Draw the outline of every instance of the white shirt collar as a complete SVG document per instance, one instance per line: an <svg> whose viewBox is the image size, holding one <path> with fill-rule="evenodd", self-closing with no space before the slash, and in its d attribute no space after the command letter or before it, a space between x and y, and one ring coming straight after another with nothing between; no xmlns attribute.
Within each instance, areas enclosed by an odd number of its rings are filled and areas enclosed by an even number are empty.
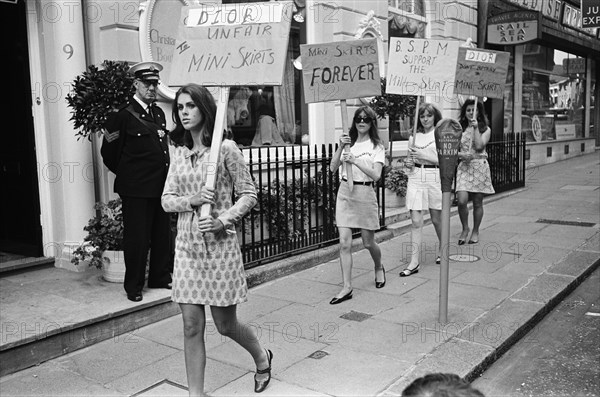
<svg viewBox="0 0 600 397"><path fill-rule="evenodd" d="M133 98L141 105L144 110L148 112L149 109L151 105L149 105L144 102L139 98L138 98L136 94L134 94Z"/></svg>

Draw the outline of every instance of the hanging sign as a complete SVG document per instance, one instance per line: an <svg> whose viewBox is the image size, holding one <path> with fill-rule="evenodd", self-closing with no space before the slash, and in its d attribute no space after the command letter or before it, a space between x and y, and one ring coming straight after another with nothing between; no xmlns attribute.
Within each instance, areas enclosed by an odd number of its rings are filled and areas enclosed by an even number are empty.
<svg viewBox="0 0 600 397"><path fill-rule="evenodd" d="M458 51L458 56L454 86L454 93L479 97L499 98L503 98L510 57L510 53L472 48L461 47Z"/></svg>
<svg viewBox="0 0 600 397"><path fill-rule="evenodd" d="M381 84L380 80L378 46L376 38L364 39L305 45L300 45L302 64L303 85L306 103L322 102L343 99L366 97L377 95L381 95Z"/></svg>
<svg viewBox="0 0 600 397"><path fill-rule="evenodd" d="M402 38L392 37L390 41L390 45L386 89L386 93L404 95L429 95L446 98L452 96L452 86L454 81L458 51L461 42L454 40L445 40Z"/></svg>
<svg viewBox="0 0 600 397"><path fill-rule="evenodd" d="M531 11L512 11L496 15L488 19L487 38L487 42L491 44L510 45L517 45L529 42L541 38L542 16L541 12Z"/></svg>
<svg viewBox="0 0 600 397"><path fill-rule="evenodd" d="M192 82L207 86L274 85L282 85L284 66L286 59L293 2L280 2L231 4L220 5L213 3L202 4L198 7L183 7L181 17L184 24L179 24L169 79L169 84L173 86L181 86Z"/></svg>

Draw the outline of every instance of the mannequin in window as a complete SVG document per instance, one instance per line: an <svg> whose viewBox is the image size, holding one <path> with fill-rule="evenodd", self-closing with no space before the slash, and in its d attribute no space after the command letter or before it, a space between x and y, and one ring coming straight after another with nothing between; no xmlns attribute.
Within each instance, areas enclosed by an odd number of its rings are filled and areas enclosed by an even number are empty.
<svg viewBox="0 0 600 397"><path fill-rule="evenodd" d="M251 146L274 145L285 145L276 123L276 117L274 99L272 91L269 91L259 88L257 92L253 94L253 98L258 120L255 134Z"/></svg>

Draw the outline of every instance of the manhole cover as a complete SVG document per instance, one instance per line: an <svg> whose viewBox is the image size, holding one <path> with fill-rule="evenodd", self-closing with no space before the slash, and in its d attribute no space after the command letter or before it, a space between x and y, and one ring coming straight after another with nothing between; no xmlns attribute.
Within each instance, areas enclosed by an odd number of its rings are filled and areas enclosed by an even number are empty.
<svg viewBox="0 0 600 397"><path fill-rule="evenodd" d="M474 255L464 254L457 254L455 255L449 255L449 260L459 262L474 262L480 260L479 256Z"/></svg>

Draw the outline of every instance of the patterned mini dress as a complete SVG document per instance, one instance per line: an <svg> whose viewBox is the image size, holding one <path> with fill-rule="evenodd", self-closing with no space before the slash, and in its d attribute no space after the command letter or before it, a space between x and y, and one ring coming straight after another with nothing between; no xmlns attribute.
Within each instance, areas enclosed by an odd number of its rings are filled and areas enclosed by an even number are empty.
<svg viewBox="0 0 600 397"><path fill-rule="evenodd" d="M460 161L457 169L456 184L456 191L465 191L473 193L494 194L495 192L492 183L490 169L487 159L488 156L485 150L478 152L473 149L471 144L473 128L469 127L462 133L461 144L461 152L471 152L475 157L470 161Z"/></svg>
<svg viewBox="0 0 600 397"><path fill-rule="evenodd" d="M209 161L209 147L201 152L195 152L184 146L177 147L172 158L162 197L162 205L166 212L179 212L178 216L173 278L172 301L179 303L196 304L216 306L229 306L246 301L247 287L241 252L234 226L257 202L256 190L242 154L236 144L230 140L224 140L222 143L215 184L215 203L212 207L212 216L220 220L226 229L220 234L201 233L198 229L199 208L191 208L190 197L199 193L206 180L206 174L216 171ZM236 202L232 205L232 191L236 196Z"/></svg>

